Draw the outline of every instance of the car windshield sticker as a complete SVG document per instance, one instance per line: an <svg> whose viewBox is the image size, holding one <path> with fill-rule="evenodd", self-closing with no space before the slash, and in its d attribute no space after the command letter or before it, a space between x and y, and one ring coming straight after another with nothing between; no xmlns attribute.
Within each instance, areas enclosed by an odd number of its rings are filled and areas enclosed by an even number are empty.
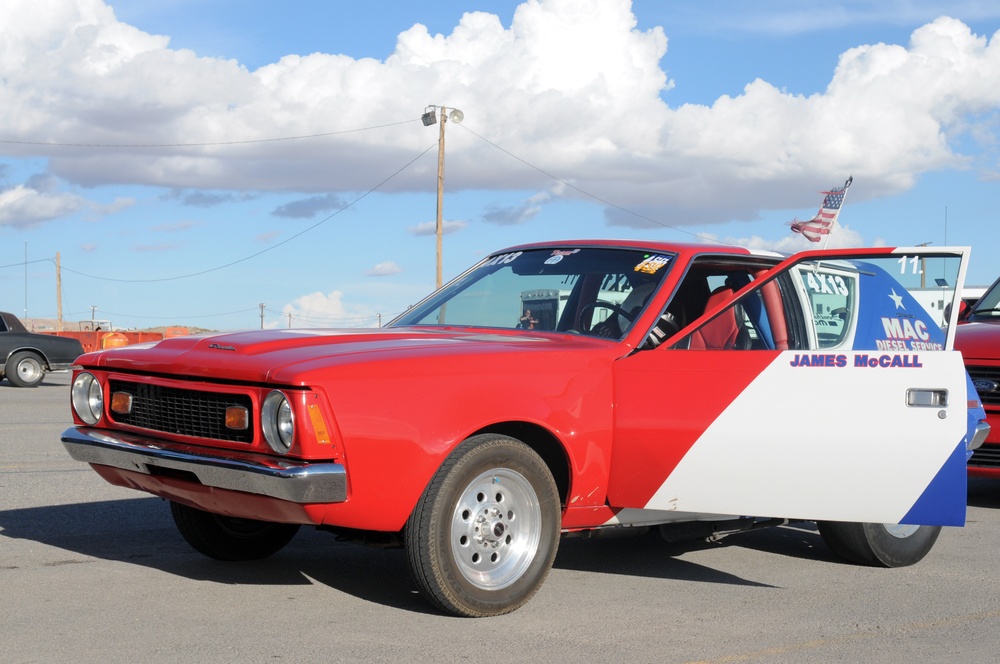
<svg viewBox="0 0 1000 664"><path fill-rule="evenodd" d="M565 257L578 253L580 249L576 249L572 250L554 250L549 258L544 261L545 264L550 265L557 264Z"/></svg>
<svg viewBox="0 0 1000 664"><path fill-rule="evenodd" d="M839 275L807 272L806 275L806 283L809 289L815 293L841 295L845 296L849 295L849 291L843 277Z"/></svg>
<svg viewBox="0 0 1000 664"><path fill-rule="evenodd" d="M634 271L649 274L654 274L669 263L671 257L663 255L654 255L652 256L648 256L634 268Z"/></svg>
<svg viewBox="0 0 1000 664"><path fill-rule="evenodd" d="M485 267L511 263L523 254L519 251L514 253L501 254L487 260L481 267Z"/></svg>

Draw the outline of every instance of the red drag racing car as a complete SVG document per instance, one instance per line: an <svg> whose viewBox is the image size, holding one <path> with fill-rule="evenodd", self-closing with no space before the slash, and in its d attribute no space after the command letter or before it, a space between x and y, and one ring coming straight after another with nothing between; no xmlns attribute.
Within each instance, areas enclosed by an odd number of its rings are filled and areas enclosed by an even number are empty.
<svg viewBox="0 0 1000 664"><path fill-rule="evenodd" d="M966 262L962 250L881 248L801 253L790 258L732 247L615 241L571 241L514 247L489 256L382 329L257 331L171 339L82 356L72 386L73 426L62 435L72 457L90 464L107 481L167 498L178 530L197 551L222 560L262 558L282 548L302 524L405 547L413 579L425 597L442 610L464 616L496 615L517 609L538 590L553 562L561 534L628 528L658 528L665 537L711 536L795 520L814 520L835 553L861 564L892 566L914 564L930 550L942 525L964 524L967 455L989 431L953 344L954 325L944 329L907 290L919 287L918 269L932 268L960 289Z"/></svg>

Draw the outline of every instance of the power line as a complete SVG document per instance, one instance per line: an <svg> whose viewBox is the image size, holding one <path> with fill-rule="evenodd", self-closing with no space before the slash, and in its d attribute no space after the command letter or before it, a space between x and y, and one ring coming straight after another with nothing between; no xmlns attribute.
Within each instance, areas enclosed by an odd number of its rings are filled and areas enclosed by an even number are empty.
<svg viewBox="0 0 1000 664"><path fill-rule="evenodd" d="M81 276L98 280L125 283L152 283L172 281L199 276L228 268L257 257L280 247L315 229L341 213L352 207L396 177L436 146L436 141L386 178L349 203L312 225L272 246L222 265L191 273L152 279L125 279L95 275L79 271L63 266L63 270ZM415 119L362 128L297 136L222 142L159 144L150 143L138 144L113 144L49 143L0 139L0 143L40 145L56 147L105 147L109 148L168 147L192 147L233 145L306 139L377 129L416 122ZM459 124L462 128L494 148L545 176L570 188L591 199L650 223L701 239L726 243L717 239L673 226L634 211L588 191L539 167L479 134L464 124ZM26 262L0 266L0 268L23 267ZM52 258L34 260L29 263L54 262Z"/></svg>
<svg viewBox="0 0 1000 664"><path fill-rule="evenodd" d="M400 168L370 189L339 209L312 225L278 243L257 252L222 265L196 272L176 276L151 279L123 279L93 275L74 270L63 266L63 270L77 275L99 280L126 283L151 283L173 281L202 275L228 268L256 257L273 250L311 231L355 205L365 198L379 189L409 167L438 144L435 142Z"/></svg>
<svg viewBox="0 0 1000 664"><path fill-rule="evenodd" d="M16 267L22 267L27 264L32 264L46 262L54 262L54 258L45 258L41 259L37 259L25 262L25 261L20 262L12 264L4 265L0 265L0 269Z"/></svg>
<svg viewBox="0 0 1000 664"><path fill-rule="evenodd" d="M713 237L685 230L681 228L667 224L624 207L587 191L571 183L548 172L509 151L472 130L466 124L459 124L462 128L493 147L538 172L596 201L651 223L704 240L725 244L730 244Z"/></svg>
<svg viewBox="0 0 1000 664"><path fill-rule="evenodd" d="M293 320L297 322L303 322L321 326L332 324L353 323L359 323L379 320L380 314L374 314L363 316L349 316L334 318L317 318L309 316L298 315L293 312L278 312L271 309L266 309L266 312L278 316L286 316L292 313Z"/></svg>
<svg viewBox="0 0 1000 664"><path fill-rule="evenodd" d="M104 309L99 309L103 315L108 315L122 318L135 319L169 320L184 319L199 319L219 317L246 313L250 311L257 311L257 307L250 308L227 312L213 314L193 315L161 316L149 316L137 315L108 311Z"/></svg>
<svg viewBox="0 0 1000 664"><path fill-rule="evenodd" d="M417 122L417 119L413 119L366 127L305 135L232 141L185 143L72 143L0 139L0 143L4 144L75 148L169 148L225 146L299 140L324 137L379 129Z"/></svg>

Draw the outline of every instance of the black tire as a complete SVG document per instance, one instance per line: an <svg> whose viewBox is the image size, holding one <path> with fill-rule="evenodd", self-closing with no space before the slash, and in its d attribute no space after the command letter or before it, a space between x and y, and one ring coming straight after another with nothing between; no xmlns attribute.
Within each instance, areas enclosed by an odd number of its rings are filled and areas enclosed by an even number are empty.
<svg viewBox="0 0 1000 664"><path fill-rule="evenodd" d="M923 559L933 546L941 531L941 526L900 526L887 524L832 522L817 522L818 529L826 544L840 557L855 564L879 567L900 567L912 565Z"/></svg>
<svg viewBox="0 0 1000 664"><path fill-rule="evenodd" d="M458 616L479 617L499 615L513 611L527 602L541 586L551 567L558 547L561 524L561 503L551 472L536 452L518 440L499 435L477 435L466 440L444 461L416 506L404 529L404 541L412 577L425 598L439 609Z"/></svg>
<svg viewBox="0 0 1000 664"><path fill-rule="evenodd" d="M274 523L219 515L194 508L171 501L171 512L176 525L182 536L194 549L211 558L227 561L247 561L265 558L279 551L294 537L300 526L296 524Z"/></svg>
<svg viewBox="0 0 1000 664"><path fill-rule="evenodd" d="M41 383L45 372L45 363L41 357L34 353L26 351L20 351L11 355L6 365L5 376L12 385L19 387L35 387Z"/></svg>

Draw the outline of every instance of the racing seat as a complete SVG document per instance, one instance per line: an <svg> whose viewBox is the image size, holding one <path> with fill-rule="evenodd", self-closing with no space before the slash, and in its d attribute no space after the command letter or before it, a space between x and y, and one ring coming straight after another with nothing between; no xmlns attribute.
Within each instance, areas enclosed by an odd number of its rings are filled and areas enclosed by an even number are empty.
<svg viewBox="0 0 1000 664"><path fill-rule="evenodd" d="M689 349L716 350L745 349L750 348L750 339L745 327L739 323L737 317L738 307L730 306L717 316L690 334ZM706 311L713 309L720 303L731 298L734 292L730 287L722 286L712 292L705 306Z"/></svg>

